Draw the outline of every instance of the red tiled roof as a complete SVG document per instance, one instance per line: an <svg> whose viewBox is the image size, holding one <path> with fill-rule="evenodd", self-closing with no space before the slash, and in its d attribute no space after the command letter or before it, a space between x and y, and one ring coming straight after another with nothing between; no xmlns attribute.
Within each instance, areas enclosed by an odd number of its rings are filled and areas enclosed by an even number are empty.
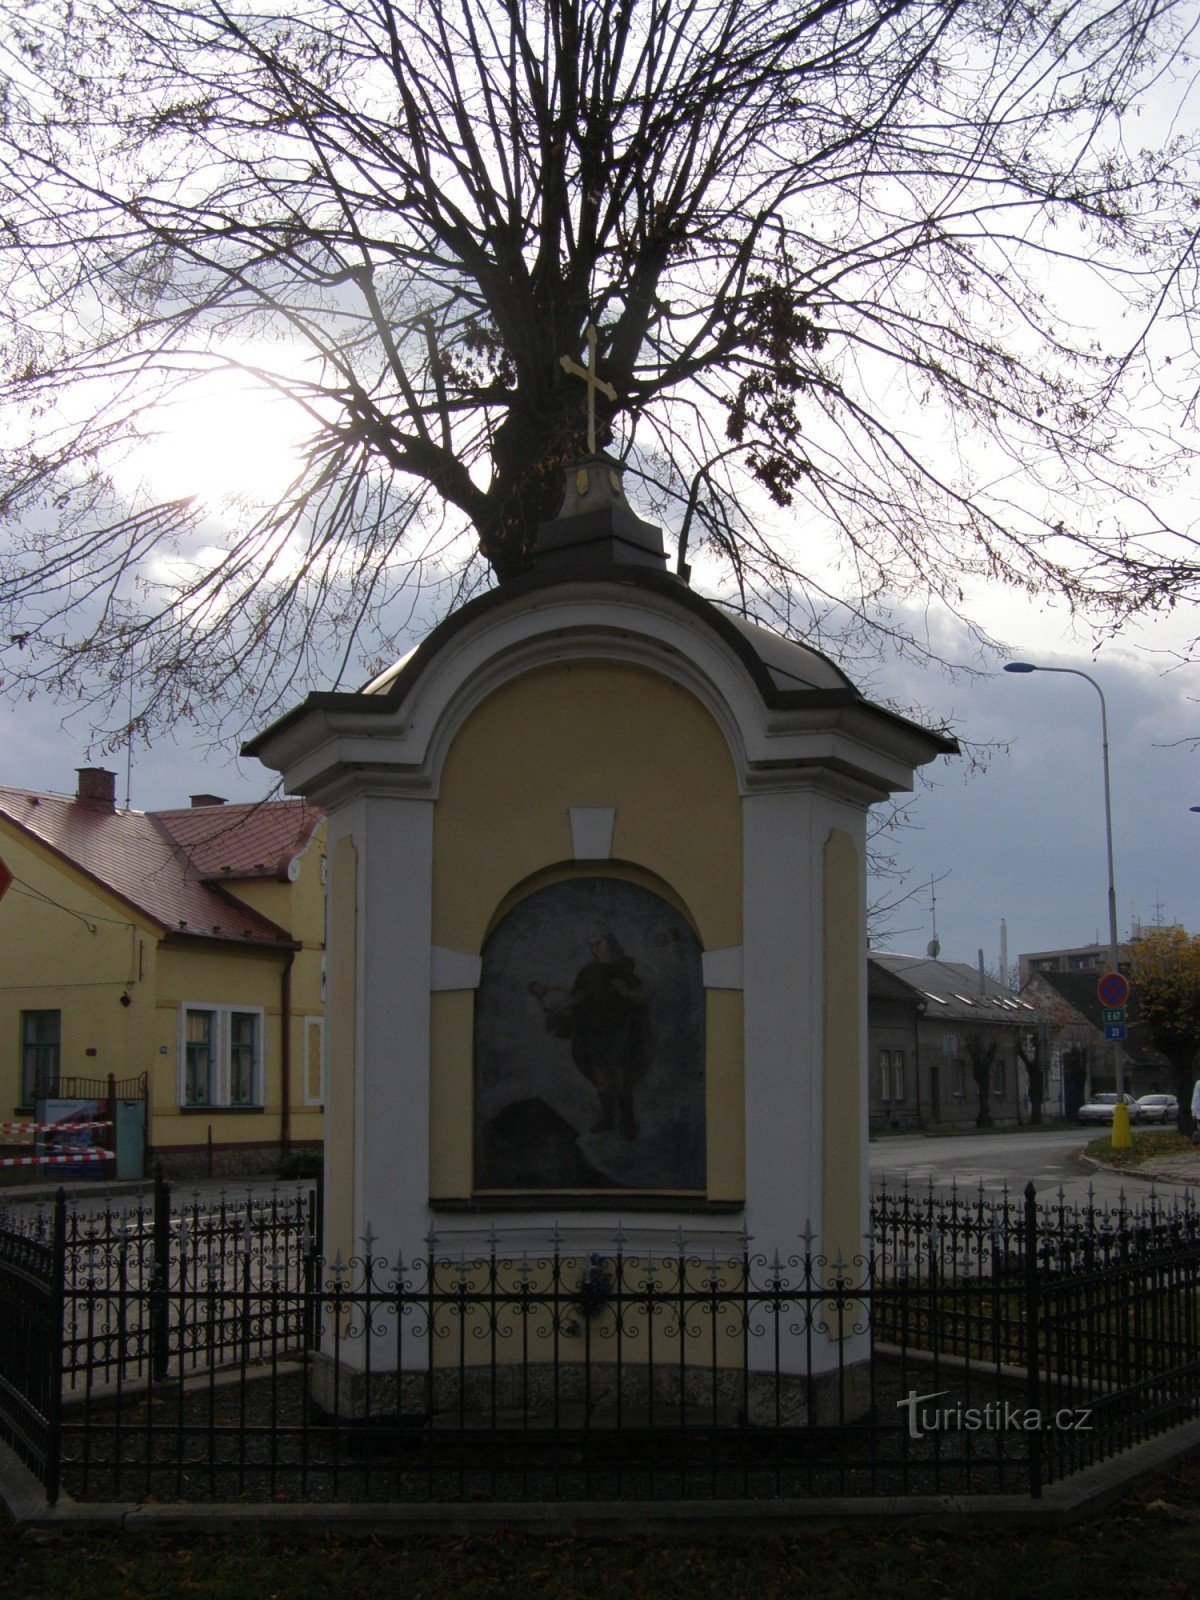
<svg viewBox="0 0 1200 1600"><path fill-rule="evenodd" d="M187 849L175 839L155 814L117 810L91 802L0 786L0 813L134 908L155 920L170 934L255 944L291 944L291 936L286 931L208 880L191 861Z"/></svg>
<svg viewBox="0 0 1200 1600"><path fill-rule="evenodd" d="M159 811L151 814L186 851L193 865L202 876L215 879L277 876L286 882L290 863L304 851L324 814L302 799L248 804L203 805L186 809Z"/></svg>

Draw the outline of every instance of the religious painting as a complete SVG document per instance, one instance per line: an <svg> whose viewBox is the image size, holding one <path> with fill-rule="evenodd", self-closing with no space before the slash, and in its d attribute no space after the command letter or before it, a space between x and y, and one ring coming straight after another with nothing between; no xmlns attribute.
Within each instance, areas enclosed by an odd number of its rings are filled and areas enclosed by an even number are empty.
<svg viewBox="0 0 1200 1600"><path fill-rule="evenodd" d="M703 1190L705 1185L705 1008L699 941L684 917L670 903L640 885L614 878L578 877L537 889L507 913L485 943L475 1010L475 1186L477 1190Z"/></svg>

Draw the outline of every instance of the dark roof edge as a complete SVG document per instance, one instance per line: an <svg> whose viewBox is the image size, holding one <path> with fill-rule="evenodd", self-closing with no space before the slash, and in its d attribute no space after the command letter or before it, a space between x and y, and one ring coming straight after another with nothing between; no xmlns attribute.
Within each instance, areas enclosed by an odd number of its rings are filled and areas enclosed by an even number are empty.
<svg viewBox="0 0 1200 1600"><path fill-rule="evenodd" d="M747 669L764 703L772 710L817 709L858 705L911 731L919 732L939 747L938 754L958 754L959 744L953 737L926 727L865 698L836 663L810 645L803 645L846 681L843 689L780 690L750 642L716 604L696 594L672 573L631 566L621 568L619 578L606 571L600 580L618 587L635 586L666 596L712 627ZM242 756L257 756L266 742L314 711L388 714L395 710L444 646L461 630L488 612L526 594L575 582L599 581L597 573L581 566L577 571L548 574L534 571L504 582L451 613L423 639L383 694L367 695L360 691L316 691L240 747Z"/></svg>

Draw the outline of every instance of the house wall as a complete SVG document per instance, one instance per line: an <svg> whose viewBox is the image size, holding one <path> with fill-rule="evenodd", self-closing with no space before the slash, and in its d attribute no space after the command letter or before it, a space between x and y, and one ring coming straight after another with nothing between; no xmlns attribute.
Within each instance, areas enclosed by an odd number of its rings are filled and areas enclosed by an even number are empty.
<svg viewBox="0 0 1200 1600"><path fill-rule="evenodd" d="M275 878L230 879L229 888L238 898L289 931L301 948L296 952L291 975L292 1050L291 1057L290 1138L294 1145L318 1144L323 1138L323 1109L325 1089L322 1066L325 995L325 930L326 826L322 823L314 832L306 850L295 860L296 880L287 883Z"/></svg>
<svg viewBox="0 0 1200 1600"><path fill-rule="evenodd" d="M877 1132L918 1127L932 1120L929 1098L927 1071L919 1060L918 1037L915 1027L916 1007L897 1000L870 996L868 1009L867 1089L871 1132ZM884 1053L902 1052L904 1070L903 1099L896 1099L892 1085L885 1097L881 1059Z"/></svg>
<svg viewBox="0 0 1200 1600"><path fill-rule="evenodd" d="M16 879L0 903L0 1105L4 1119L28 1118L21 1094L21 1013L25 1010L61 1011L61 1074L125 1078L148 1068L156 1018L154 1001L158 929L23 832L0 820L0 855Z"/></svg>
<svg viewBox="0 0 1200 1600"><path fill-rule="evenodd" d="M160 947L151 1078L151 1143L155 1156L170 1158L168 1165L179 1172L204 1170L198 1159L210 1140L221 1151L222 1165L228 1166L226 1146L235 1146L245 1156L257 1151L258 1159L247 1162L251 1167L278 1157L281 1128L281 981L285 964L285 952L249 946L241 949L199 940L180 939L166 942ZM185 1005L229 1006L262 1011L264 1018L264 1098L262 1106L240 1109L183 1107L183 1009Z"/></svg>
<svg viewBox="0 0 1200 1600"><path fill-rule="evenodd" d="M943 1021L926 1016L922 1021L919 1031L919 1046L923 1060L923 1080L927 1086L931 1067L935 1061L939 1066L942 1123L957 1127L975 1127L979 1111L979 1101L967 1048L967 1037L973 1030L998 1041L999 1047L992 1071L992 1086L987 1100L994 1122L1015 1124L1027 1118L1024 1100L1025 1076L1016 1053L1016 1038L1013 1030L1002 1027L983 1027L964 1022ZM1003 1084L1003 1092L997 1096L994 1089L998 1081Z"/></svg>

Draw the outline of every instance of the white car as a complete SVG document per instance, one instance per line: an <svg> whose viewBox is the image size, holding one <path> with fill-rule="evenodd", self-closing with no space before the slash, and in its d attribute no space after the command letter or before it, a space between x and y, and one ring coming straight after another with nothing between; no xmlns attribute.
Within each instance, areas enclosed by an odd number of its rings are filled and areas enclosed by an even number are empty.
<svg viewBox="0 0 1200 1600"><path fill-rule="evenodd" d="M1172 1094L1157 1093L1144 1095L1137 1100L1138 1119L1143 1122L1157 1122L1165 1124L1173 1124L1177 1122L1179 1109L1177 1098Z"/></svg>
<svg viewBox="0 0 1200 1600"><path fill-rule="evenodd" d="M1094 1095L1091 1100L1080 1107L1076 1118L1081 1124L1090 1123L1111 1123L1118 1098L1117 1093L1107 1092ZM1130 1123L1139 1121L1139 1106L1134 1097L1127 1093L1123 1096L1127 1106Z"/></svg>

